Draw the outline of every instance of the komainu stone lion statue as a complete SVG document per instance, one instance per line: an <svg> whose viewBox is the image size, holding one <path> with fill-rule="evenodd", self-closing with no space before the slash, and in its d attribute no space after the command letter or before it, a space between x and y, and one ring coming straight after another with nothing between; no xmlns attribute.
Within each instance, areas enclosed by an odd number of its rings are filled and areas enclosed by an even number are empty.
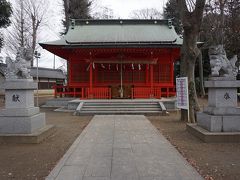
<svg viewBox="0 0 240 180"><path fill-rule="evenodd" d="M237 55L233 56L229 61L226 55L226 53L223 47L223 45L218 45L216 46L210 46L208 54L209 54L211 70L211 75L214 77L236 77L238 72L238 68L236 65L237 60Z"/></svg>
<svg viewBox="0 0 240 180"><path fill-rule="evenodd" d="M22 47L20 47L17 53L15 61L13 61L10 57L6 58L7 69L5 73L5 76L7 80L16 79L30 79L33 77L31 77L29 68L30 66L30 62L32 59L32 53L31 49L27 49Z"/></svg>

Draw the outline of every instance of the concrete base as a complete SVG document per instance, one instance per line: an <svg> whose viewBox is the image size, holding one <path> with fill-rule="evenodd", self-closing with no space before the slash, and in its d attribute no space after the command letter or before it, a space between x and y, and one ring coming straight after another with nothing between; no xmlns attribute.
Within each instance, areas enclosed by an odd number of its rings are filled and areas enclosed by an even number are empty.
<svg viewBox="0 0 240 180"><path fill-rule="evenodd" d="M209 107L204 107L203 112L208 114L215 115L240 115L240 108L238 107L215 107L207 106Z"/></svg>
<svg viewBox="0 0 240 180"><path fill-rule="evenodd" d="M4 109L0 110L0 117L2 116L11 117L15 116L16 117L20 116L24 116L26 117L35 115L39 113L40 111L39 107L33 107L29 108L18 108Z"/></svg>
<svg viewBox="0 0 240 180"><path fill-rule="evenodd" d="M186 128L188 132L197 137L203 141L207 143L239 143L240 141L240 132L210 132L202 128L196 124L187 124Z"/></svg>
<svg viewBox="0 0 240 180"><path fill-rule="evenodd" d="M73 100L77 98L52 98L54 99L47 100L44 105L40 106L43 107L50 108L54 107L52 108L57 107L55 108L62 107L66 107L68 106L68 102Z"/></svg>
<svg viewBox="0 0 240 180"><path fill-rule="evenodd" d="M197 113L197 124L201 127L211 132L240 132L240 115L232 115L225 116L227 115L222 116L210 115L205 113L199 112L201 113Z"/></svg>
<svg viewBox="0 0 240 180"><path fill-rule="evenodd" d="M223 116L223 132L240 132L240 115L236 116Z"/></svg>
<svg viewBox="0 0 240 180"><path fill-rule="evenodd" d="M36 131L30 134L0 134L0 143L15 143L30 144L34 144L42 142L45 139L55 132L55 126L51 125L48 125L43 128Z"/></svg>
<svg viewBox="0 0 240 180"><path fill-rule="evenodd" d="M201 113L197 113L197 117L198 125L207 130L213 132L222 132L223 123L222 122L222 116L215 116L200 112Z"/></svg>
<svg viewBox="0 0 240 180"><path fill-rule="evenodd" d="M45 113L40 113L35 115L27 117L21 116L4 116L0 117L0 134L30 134L34 132L39 129L44 128L45 124Z"/></svg>

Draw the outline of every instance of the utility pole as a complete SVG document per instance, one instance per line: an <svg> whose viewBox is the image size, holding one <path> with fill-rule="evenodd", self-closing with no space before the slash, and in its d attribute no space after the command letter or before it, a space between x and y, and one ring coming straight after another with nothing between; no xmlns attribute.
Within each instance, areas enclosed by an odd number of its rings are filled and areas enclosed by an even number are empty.
<svg viewBox="0 0 240 180"><path fill-rule="evenodd" d="M39 86L39 79L38 75L39 77L38 72L38 61L41 55L37 50L36 52L35 50L34 55L37 61L37 75L36 79L37 83L37 103L36 103L38 108L39 105L39 92L38 94Z"/></svg>
<svg viewBox="0 0 240 180"><path fill-rule="evenodd" d="M53 65L53 69L55 69L55 59L56 61L55 57L55 53L54 56L54 60Z"/></svg>

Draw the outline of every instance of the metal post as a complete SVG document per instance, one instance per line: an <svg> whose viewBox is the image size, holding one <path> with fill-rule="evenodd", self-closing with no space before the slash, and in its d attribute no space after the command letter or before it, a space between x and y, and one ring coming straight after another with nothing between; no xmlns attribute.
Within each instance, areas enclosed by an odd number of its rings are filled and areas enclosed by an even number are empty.
<svg viewBox="0 0 240 180"><path fill-rule="evenodd" d="M55 69L55 53L54 56L54 60L53 69Z"/></svg>
<svg viewBox="0 0 240 180"><path fill-rule="evenodd" d="M38 81L39 81L38 72L38 55L36 58L37 62L37 108L39 105L39 101L38 96L39 98L38 94L39 96L38 91L39 87L38 86L39 86L39 82Z"/></svg>
<svg viewBox="0 0 240 180"><path fill-rule="evenodd" d="M36 52L35 50L34 55L37 61L37 75L36 79L37 83L37 96L36 103L38 108L39 104L39 91L38 93L39 87L38 88L39 84L39 79L38 64L38 59L39 59L41 55L37 50Z"/></svg>

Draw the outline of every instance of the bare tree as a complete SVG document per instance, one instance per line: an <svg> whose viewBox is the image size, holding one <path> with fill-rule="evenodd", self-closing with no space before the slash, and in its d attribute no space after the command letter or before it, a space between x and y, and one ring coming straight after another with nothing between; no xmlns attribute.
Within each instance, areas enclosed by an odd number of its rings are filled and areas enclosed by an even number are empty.
<svg viewBox="0 0 240 180"><path fill-rule="evenodd" d="M181 23L182 21L184 31L183 36L183 45L181 51L181 60L180 73L182 77L184 76L188 77L189 85L189 113L190 117L188 121L192 123L196 122L195 117L195 111L199 111L200 110L197 98L194 76L195 66L196 60L200 53L200 51L197 46L197 42L199 37L200 29L202 21L203 16L203 12L205 4L205 0L177 0L181 18ZM181 120L186 120L187 118L187 114L186 110L181 110Z"/></svg>
<svg viewBox="0 0 240 180"><path fill-rule="evenodd" d="M30 17L30 26L31 44L31 48L34 54L35 48L36 50L37 40L37 34L39 30L40 26L45 24L47 7L47 2L45 1L28 0L27 2L26 0L26 5L25 10L28 17ZM33 60L31 64L33 67ZM42 6L44 5L45 7Z"/></svg>
<svg viewBox="0 0 240 180"><path fill-rule="evenodd" d="M40 1L42 0L18 0L15 5L14 8L12 20L12 26L8 29L6 41L6 47L10 52L15 53L17 50L19 46L30 48L32 49L33 54L36 49L39 30L40 30L41 26L45 25L46 21L46 16L47 10L48 5L46 0ZM30 65L33 66L33 60Z"/></svg>
<svg viewBox="0 0 240 180"><path fill-rule="evenodd" d="M132 12L130 16L133 19L161 19L163 16L161 12L154 8L148 8L144 9L136 10L132 11Z"/></svg>
<svg viewBox="0 0 240 180"><path fill-rule="evenodd" d="M92 16L93 19L113 19L115 18L114 14L113 9L106 7L102 6L97 8L99 9L93 13Z"/></svg>
<svg viewBox="0 0 240 180"><path fill-rule="evenodd" d="M29 47L28 44L28 30L29 28L27 24L25 21L27 18L26 14L24 11L24 2L22 1L16 1L16 3L13 8L13 13L12 20L11 18L12 23L10 27L7 32L6 41L5 45L6 45L8 51L12 52L12 53L16 52L19 46L24 47Z"/></svg>

